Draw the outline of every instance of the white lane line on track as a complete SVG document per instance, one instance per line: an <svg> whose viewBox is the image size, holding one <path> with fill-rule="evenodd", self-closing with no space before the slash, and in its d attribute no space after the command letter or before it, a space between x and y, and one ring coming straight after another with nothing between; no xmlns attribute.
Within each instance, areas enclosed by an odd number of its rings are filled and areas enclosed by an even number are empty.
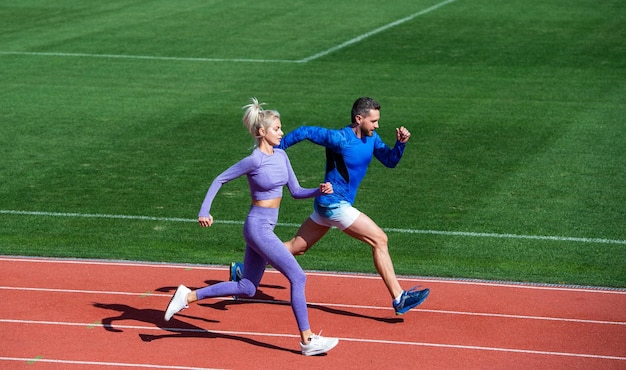
<svg viewBox="0 0 626 370"><path fill-rule="evenodd" d="M535 320L578 323L601 325L626 325L626 322L617 321L582 319L541 316L522 315L476 312L470 312L447 310L423 309L419 308L414 312L426 312L435 314L448 315L476 316L481 317L490 317L525 320ZM160 297L171 298L171 294L165 294L149 292L140 293L109 291L78 290L64 289L22 287L14 287L0 286L0 290L33 291L60 293L89 294L106 295L120 295L142 297ZM315 307L315 306L332 308L353 309L378 310L390 310L390 307L373 306L330 303L307 302L308 307ZM289 305L291 302L280 300L264 300L245 298L239 298L237 302L244 302L283 305ZM225 297L223 298L211 298L210 300L217 301L232 300L234 299Z"/></svg>
<svg viewBox="0 0 626 370"><path fill-rule="evenodd" d="M389 233L422 234L462 237L498 238L511 239L520 239L550 241L562 241L586 243L615 244L622 244L626 245L626 240L599 238L572 237L564 236L536 235L531 235L504 233L467 232L463 231L428 230L418 229L408 229L390 228L382 227L384 231ZM89 214L58 212L26 211L11 210L0 210L0 214L40 216L57 217L101 218L108 219L118 219L167 222L183 222L196 223L197 219L143 216L104 214ZM243 225L243 221L227 220L216 220L214 223ZM300 224L278 222L276 226L298 228Z"/></svg>
<svg viewBox="0 0 626 370"><path fill-rule="evenodd" d="M474 279L437 278L433 277L406 277L398 276L398 280L402 281L419 283L454 284L502 287L520 289L563 291L626 295L626 289L622 288L613 288L584 286L560 285L533 283L527 283L504 281L494 281ZM15 262L50 263L119 266L177 269L191 269L221 271L228 267L216 265L208 265L165 263L144 262L136 261L94 260L60 258L4 256L0 255L0 261ZM348 273L313 271L306 271L307 275L356 279L380 279L380 275L372 274L356 273L352 274ZM279 274L280 272L269 268L265 273L270 273Z"/></svg>
<svg viewBox="0 0 626 370"><path fill-rule="evenodd" d="M5 357L4 357L0 357L0 361L10 361L25 362L31 365L39 363L49 363L73 365L107 366L120 367L154 368L155 369L170 369L193 370L219 370L216 368L204 368L184 366L173 366L149 364L127 363L106 362L92 361L81 361L58 359L36 358Z"/></svg>
<svg viewBox="0 0 626 370"><path fill-rule="evenodd" d="M339 337L341 341L373 343L379 344L400 345L460 349L486 351L491 351L553 356L576 357L582 358L603 359L626 361L626 357L591 354L548 351L494 347L462 345L436 343L388 340L351 338ZM281 337L298 338L298 336L289 334L233 331L213 330L181 328L159 328L151 326L125 325L115 325L115 328L124 329L144 330L173 332L182 334L187 333L212 333L232 336ZM104 327L102 324L65 322L47 321L17 320L0 319L0 323L15 324L44 325L75 326L91 328L95 326Z"/></svg>

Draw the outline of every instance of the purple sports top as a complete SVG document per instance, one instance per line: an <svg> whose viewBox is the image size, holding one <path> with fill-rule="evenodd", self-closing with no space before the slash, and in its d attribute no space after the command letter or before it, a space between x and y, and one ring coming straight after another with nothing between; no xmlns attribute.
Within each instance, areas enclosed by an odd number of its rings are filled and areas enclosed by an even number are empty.
<svg viewBox="0 0 626 370"><path fill-rule="evenodd" d="M256 148L251 154L223 172L215 178L208 190L199 213L199 217L209 217L212 203L222 185L245 174L248 180L252 200L268 200L282 197L283 186L287 185L293 198L298 199L315 197L323 194L318 188L302 188L299 184L287 155L283 149L274 148L274 154L269 155Z"/></svg>

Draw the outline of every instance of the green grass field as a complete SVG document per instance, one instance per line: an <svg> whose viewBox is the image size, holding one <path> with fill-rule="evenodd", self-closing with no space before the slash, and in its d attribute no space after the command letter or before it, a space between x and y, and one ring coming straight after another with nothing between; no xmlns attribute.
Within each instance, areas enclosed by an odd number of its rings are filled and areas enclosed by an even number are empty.
<svg viewBox="0 0 626 370"><path fill-rule="evenodd" d="M249 196L245 179L236 180L221 189L212 211L217 223L208 230L195 225L198 208L213 177L249 153L253 143L241 123L241 108L253 95L281 112L285 132L303 124L338 128L348 124L351 104L358 96L372 96L382 104L380 136L393 145L395 127L405 125L413 133L402 162L393 170L373 162L355 204L387 230L398 275L473 278L626 288L626 2L615 0L541 0L371 1L208 1L8 1L0 0L0 222L0 254L225 264L242 258L241 224L248 210ZM368 247L334 230L299 260L305 269L374 272ZM302 185L313 187L323 179L324 149L304 142L287 151ZM277 234L287 240L311 211L312 201L284 198Z"/></svg>

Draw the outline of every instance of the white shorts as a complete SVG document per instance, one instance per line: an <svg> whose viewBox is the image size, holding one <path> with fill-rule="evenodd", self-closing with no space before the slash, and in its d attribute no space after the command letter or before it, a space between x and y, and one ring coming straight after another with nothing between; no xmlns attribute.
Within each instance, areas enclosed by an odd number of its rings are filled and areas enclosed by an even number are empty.
<svg viewBox="0 0 626 370"><path fill-rule="evenodd" d="M325 205L319 204L315 201L314 205L314 211L310 217L315 223L322 226L335 227L341 230L344 230L351 226L361 213L358 209L354 208L351 204L345 201L340 201L342 202Z"/></svg>

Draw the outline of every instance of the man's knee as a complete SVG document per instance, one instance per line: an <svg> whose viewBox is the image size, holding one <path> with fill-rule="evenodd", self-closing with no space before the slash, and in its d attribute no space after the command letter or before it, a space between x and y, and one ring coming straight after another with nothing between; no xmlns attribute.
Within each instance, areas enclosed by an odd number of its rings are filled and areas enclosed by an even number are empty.
<svg viewBox="0 0 626 370"><path fill-rule="evenodd" d="M378 250L383 251L387 251L388 247L388 237L386 233L381 230L381 231L372 236L370 245L371 244L372 248Z"/></svg>
<svg viewBox="0 0 626 370"><path fill-rule="evenodd" d="M290 240L291 241L284 242L285 245L292 255L302 255L306 252L307 248L308 250L306 241L303 238L299 237L295 237Z"/></svg>

